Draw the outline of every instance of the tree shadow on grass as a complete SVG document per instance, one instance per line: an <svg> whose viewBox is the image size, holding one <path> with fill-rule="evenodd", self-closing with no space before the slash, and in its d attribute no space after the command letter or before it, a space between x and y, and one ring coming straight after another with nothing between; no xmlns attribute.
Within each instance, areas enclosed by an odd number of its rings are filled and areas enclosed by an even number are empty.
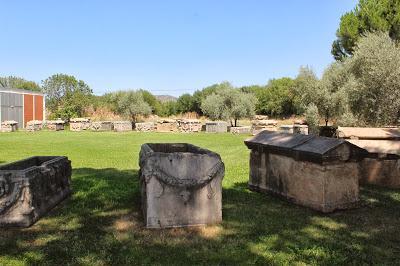
<svg viewBox="0 0 400 266"><path fill-rule="evenodd" d="M33 264L67 265L72 264L110 264L115 265L146 264L277 264L299 262L325 264L382 262L387 263L398 261L399 253L397 242L399 234L399 194L395 191L367 187L362 193L364 200L369 204L359 209L334 213L329 215L323 215L265 194L250 192L244 182L223 190L223 224L205 227L161 230L148 230L144 228L140 207L140 195L136 170L98 169L82 168L73 170L73 196L64 202L31 228L6 230L0 231L0 259L13 261L18 260Z"/></svg>

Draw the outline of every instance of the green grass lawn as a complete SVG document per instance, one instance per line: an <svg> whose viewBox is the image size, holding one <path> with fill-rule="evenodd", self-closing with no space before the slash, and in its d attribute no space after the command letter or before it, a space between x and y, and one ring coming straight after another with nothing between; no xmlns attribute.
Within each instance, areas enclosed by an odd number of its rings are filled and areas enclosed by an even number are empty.
<svg viewBox="0 0 400 266"><path fill-rule="evenodd" d="M0 265L25 265L36 264L63 265L106 265L147 264L151 265L170 264L188 265L193 264L215 265L252 264L393 264L400 264L400 191L373 187L363 187L361 194L364 205L358 209L323 215L308 209L294 205L268 195L251 192L247 189L249 152L242 142L246 137L227 134L177 134L145 133L45 132L35 133L20 132L0 134L0 164L35 155L66 155L72 161L73 169L72 184L74 193L72 197L61 204L29 229L0 229ZM223 184L223 223L219 225L186 229L148 230L143 228L143 220L140 208L140 196L138 186L138 156L140 145L146 142L187 142L219 152L226 166L226 172Z"/></svg>

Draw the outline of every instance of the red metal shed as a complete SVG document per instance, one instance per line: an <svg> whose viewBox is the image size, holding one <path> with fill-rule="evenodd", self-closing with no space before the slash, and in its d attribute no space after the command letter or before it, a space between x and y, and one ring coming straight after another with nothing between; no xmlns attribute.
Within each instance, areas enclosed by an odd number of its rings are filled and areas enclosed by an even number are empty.
<svg viewBox="0 0 400 266"><path fill-rule="evenodd" d="M45 120L45 103L44 94L39 92L18 89L6 88L0 88L0 122L12 120L17 121L20 128L24 128L27 122L34 120Z"/></svg>

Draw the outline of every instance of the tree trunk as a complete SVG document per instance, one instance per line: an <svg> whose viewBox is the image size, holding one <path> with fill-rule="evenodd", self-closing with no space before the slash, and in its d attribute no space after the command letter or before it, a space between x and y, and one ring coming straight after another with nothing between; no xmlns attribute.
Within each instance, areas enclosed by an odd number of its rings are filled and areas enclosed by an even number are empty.
<svg viewBox="0 0 400 266"><path fill-rule="evenodd" d="M235 119L235 125L233 126L237 127L237 119Z"/></svg>

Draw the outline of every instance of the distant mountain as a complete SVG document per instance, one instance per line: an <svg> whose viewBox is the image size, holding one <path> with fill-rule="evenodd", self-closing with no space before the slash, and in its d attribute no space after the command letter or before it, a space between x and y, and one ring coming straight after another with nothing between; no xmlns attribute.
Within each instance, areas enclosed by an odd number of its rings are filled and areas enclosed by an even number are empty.
<svg viewBox="0 0 400 266"><path fill-rule="evenodd" d="M176 101L177 99L176 97L169 95L155 95L155 96L159 101L163 102Z"/></svg>

